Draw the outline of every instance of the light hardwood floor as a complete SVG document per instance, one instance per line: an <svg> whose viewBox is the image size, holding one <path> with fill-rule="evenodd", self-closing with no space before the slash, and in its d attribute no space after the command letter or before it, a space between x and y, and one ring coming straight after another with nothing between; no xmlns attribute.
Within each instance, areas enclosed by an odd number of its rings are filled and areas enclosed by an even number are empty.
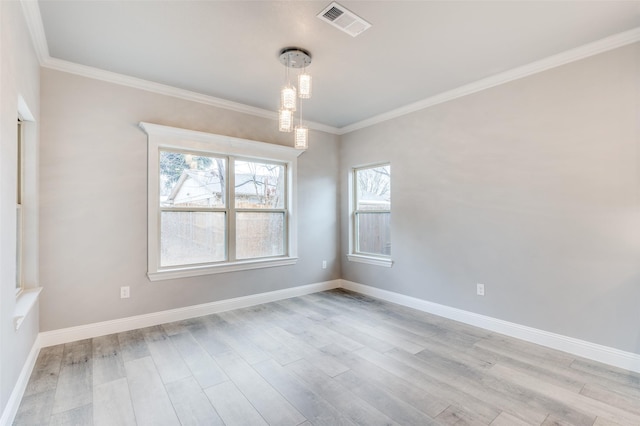
<svg viewBox="0 0 640 426"><path fill-rule="evenodd" d="M511 425L640 425L640 375L385 302L341 290L334 290L224 313L70 343L42 349L15 420L16 425L256 425Z"/></svg>

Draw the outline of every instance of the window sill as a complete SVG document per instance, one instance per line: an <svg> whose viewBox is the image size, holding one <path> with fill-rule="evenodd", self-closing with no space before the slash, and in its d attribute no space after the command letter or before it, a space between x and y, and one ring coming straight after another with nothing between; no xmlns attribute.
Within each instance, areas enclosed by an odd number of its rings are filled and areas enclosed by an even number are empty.
<svg viewBox="0 0 640 426"><path fill-rule="evenodd" d="M35 288L31 288L23 290L17 297L16 302L14 315L13 319L14 323L14 327L16 331L19 329L23 321L29 313L37 301L39 297L40 292L42 291L42 287Z"/></svg>
<svg viewBox="0 0 640 426"><path fill-rule="evenodd" d="M368 264L385 267L392 267L393 261L389 258L384 258L369 256L360 255L352 254L348 254L347 257L349 261L363 263Z"/></svg>
<svg viewBox="0 0 640 426"><path fill-rule="evenodd" d="M240 261L212 266L175 268L165 269L154 272L149 272L147 275L150 281L155 281L180 278L190 277L214 274L232 272L255 269L292 265L296 263L298 259L297 257L287 257L267 260L258 260Z"/></svg>

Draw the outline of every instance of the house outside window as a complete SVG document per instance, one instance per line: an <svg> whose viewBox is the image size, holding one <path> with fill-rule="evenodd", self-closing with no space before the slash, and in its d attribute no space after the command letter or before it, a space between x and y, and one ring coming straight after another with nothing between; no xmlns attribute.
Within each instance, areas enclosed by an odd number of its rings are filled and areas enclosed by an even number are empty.
<svg viewBox="0 0 640 426"><path fill-rule="evenodd" d="M151 280L164 279L293 264L297 258L296 224L294 195L297 156L302 152L288 147L145 123L140 123L149 136L149 205L148 209L149 229L149 256L148 275Z"/></svg>
<svg viewBox="0 0 640 426"><path fill-rule="evenodd" d="M352 207L351 230L352 239L349 260L386 266L391 266L391 172L390 163L354 168L352 174L351 203Z"/></svg>

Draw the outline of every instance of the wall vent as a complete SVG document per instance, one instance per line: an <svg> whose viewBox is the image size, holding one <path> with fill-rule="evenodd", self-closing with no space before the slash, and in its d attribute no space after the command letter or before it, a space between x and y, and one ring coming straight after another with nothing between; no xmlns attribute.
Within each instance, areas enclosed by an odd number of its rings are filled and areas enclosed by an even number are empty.
<svg viewBox="0 0 640 426"><path fill-rule="evenodd" d="M319 13L317 17L346 33L354 37L355 37L371 27L371 24L342 6L335 2L333 2Z"/></svg>

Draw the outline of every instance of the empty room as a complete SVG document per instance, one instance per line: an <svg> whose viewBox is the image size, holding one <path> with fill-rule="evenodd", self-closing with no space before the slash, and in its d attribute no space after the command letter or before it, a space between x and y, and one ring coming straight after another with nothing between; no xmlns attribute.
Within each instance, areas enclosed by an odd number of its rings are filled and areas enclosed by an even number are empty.
<svg viewBox="0 0 640 426"><path fill-rule="evenodd" d="M0 426L8 425L367 425L640 425L640 1L428 1L0 0Z"/></svg>

